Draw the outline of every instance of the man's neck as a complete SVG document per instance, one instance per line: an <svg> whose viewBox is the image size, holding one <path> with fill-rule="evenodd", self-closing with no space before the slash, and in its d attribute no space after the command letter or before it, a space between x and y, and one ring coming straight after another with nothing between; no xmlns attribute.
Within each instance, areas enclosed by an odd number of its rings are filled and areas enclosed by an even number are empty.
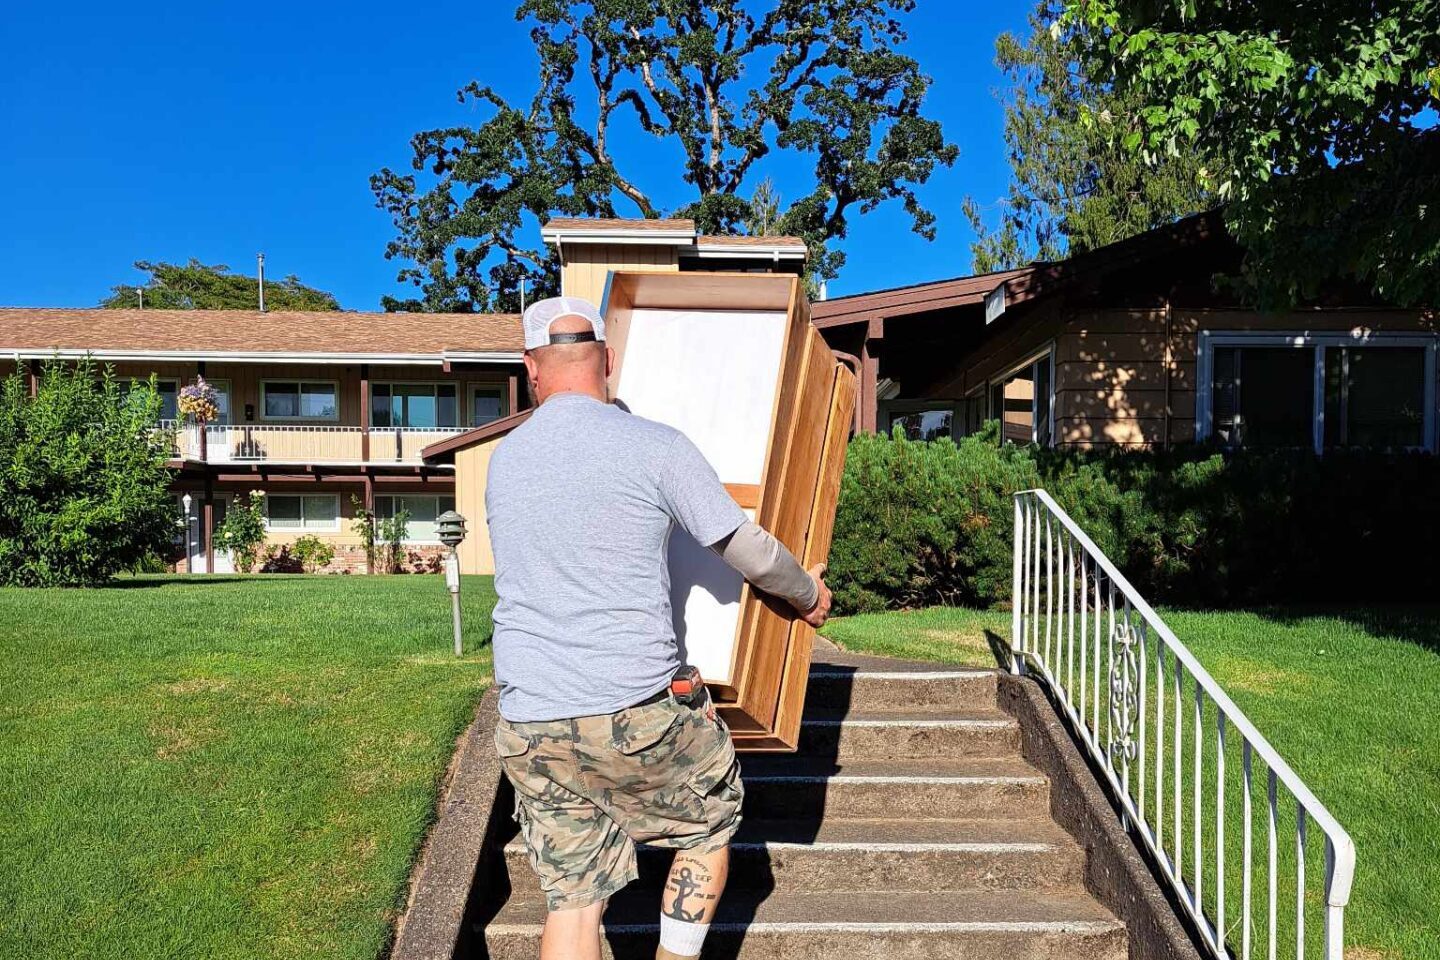
<svg viewBox="0 0 1440 960"><path fill-rule="evenodd" d="M603 387L599 387L575 385L554 390L548 393L540 402L544 403L555 397L576 396L586 397L602 403L608 403L608 398Z"/></svg>

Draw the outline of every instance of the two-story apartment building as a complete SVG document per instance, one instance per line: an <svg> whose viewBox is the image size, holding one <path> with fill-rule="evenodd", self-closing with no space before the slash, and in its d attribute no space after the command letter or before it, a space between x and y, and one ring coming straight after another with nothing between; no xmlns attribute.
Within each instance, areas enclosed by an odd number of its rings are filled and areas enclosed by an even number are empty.
<svg viewBox="0 0 1440 960"><path fill-rule="evenodd" d="M269 543L279 545L312 533L336 546L336 569L364 572L367 558L353 522L360 507L384 517L404 508L409 511L408 562L422 566L440 552L433 519L454 504L453 468L424 465L419 450L435 441L511 414L524 404L521 328L516 315L64 309L0 309L0 376L21 368L37 379L44 361L86 357L108 364L123 378L158 378L166 427L175 429L173 490L178 509L189 494L188 542L177 546L177 568L197 572L230 570L229 559L214 546L214 533L233 501L253 490L264 491ZM221 399L219 420L202 428L178 422L176 392L200 376L217 389Z"/></svg>
<svg viewBox="0 0 1440 960"><path fill-rule="evenodd" d="M422 449L522 412L528 405L522 361L523 339L519 315L0 308L0 377L23 368L35 379L46 361L89 358L112 366L120 378L156 378L164 404L162 427L175 431L173 494L188 532L176 549L176 568L196 572L228 572L233 565L213 539L231 504L254 490L264 491L268 545L279 547L311 533L336 547L334 569L362 573L368 566L362 539L353 527L361 508L383 518L408 510L407 561L411 568L428 568L441 553L434 518L456 505L455 464L422 458ZM801 272L808 254L804 242L793 237L706 237L692 221L558 218L544 225L543 237L560 254L562 292L602 302L611 270ZM178 390L202 376L220 393L220 418L202 428L179 421ZM488 553L482 502L466 502L472 537L465 550Z"/></svg>

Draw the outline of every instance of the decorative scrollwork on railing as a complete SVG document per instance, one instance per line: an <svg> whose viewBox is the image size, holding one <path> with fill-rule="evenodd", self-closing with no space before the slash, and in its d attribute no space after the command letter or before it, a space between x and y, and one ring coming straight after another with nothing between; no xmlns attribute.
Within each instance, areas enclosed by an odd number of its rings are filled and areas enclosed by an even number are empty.
<svg viewBox="0 0 1440 960"><path fill-rule="evenodd" d="M1115 652L1109 675L1110 699L1110 735L1108 747L1114 762L1128 762L1135 759L1137 752L1135 737L1138 712L1139 669L1137 652L1138 635L1130 623L1122 621L1115 624L1111 637Z"/></svg>

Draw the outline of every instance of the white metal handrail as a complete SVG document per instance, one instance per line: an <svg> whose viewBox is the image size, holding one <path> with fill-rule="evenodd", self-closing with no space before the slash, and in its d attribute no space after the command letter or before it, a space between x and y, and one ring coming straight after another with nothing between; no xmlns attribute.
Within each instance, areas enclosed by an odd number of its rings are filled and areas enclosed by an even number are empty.
<svg viewBox="0 0 1440 960"><path fill-rule="evenodd" d="M1014 494L1012 671L1033 673L1045 684L1107 782L1126 819L1196 925L1206 947L1217 957L1305 957L1306 948L1306 845L1310 822L1324 834L1323 953L1326 960L1343 960L1343 921L1352 886L1356 856L1351 837L1116 567L1046 491L1036 489ZM1254 788L1256 760L1266 768L1264 915L1257 918L1252 908L1255 874ZM1294 889L1293 930L1282 930L1280 873ZM1294 850L1282 850L1278 839L1282 812L1294 804ZM1239 848L1241 890L1227 889L1226 848ZM1227 755L1239 752L1241 775L1227 774ZM1232 793L1227 807L1227 782L1237 779L1241 800L1237 810ZM1238 821L1242 832L1238 845L1225 829ZM1213 811L1204 803L1207 784L1213 795Z"/></svg>

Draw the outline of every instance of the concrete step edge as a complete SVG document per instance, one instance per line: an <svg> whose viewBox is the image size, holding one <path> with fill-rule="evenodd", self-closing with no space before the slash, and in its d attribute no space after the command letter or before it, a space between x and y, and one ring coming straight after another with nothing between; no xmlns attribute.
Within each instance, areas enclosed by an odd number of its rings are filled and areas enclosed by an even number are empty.
<svg viewBox="0 0 1440 960"><path fill-rule="evenodd" d="M843 727L866 728L949 729L1018 729L1018 722L1013 719L965 718L936 719L908 718L867 719L863 718L802 718L802 727L827 728Z"/></svg>
<svg viewBox="0 0 1440 960"><path fill-rule="evenodd" d="M711 934L767 933L792 934L840 933L855 934L932 934L953 933L1100 934L1125 930L1125 924L1118 920L1077 920L957 921L875 921L759 921L755 922L721 921L710 925ZM624 935L654 934L660 927L658 922L650 923L605 924L602 928L607 934ZM502 923L488 924L486 934L537 934L544 926L540 923Z"/></svg>
<svg viewBox="0 0 1440 960"><path fill-rule="evenodd" d="M997 676L995 671L980 670L926 671L891 671L828 669L811 669L809 675L810 679L826 679L911 680L925 682L949 680L971 680Z"/></svg>
<svg viewBox="0 0 1440 960"><path fill-rule="evenodd" d="M802 783L860 785L865 784L930 785L1046 785L1048 781L1044 776L1004 775L948 776L836 774L756 774L743 776L745 784L788 783Z"/></svg>
<svg viewBox="0 0 1440 960"><path fill-rule="evenodd" d="M845 841L820 841L809 843L790 841L735 841L730 844L730 850L741 852L775 850L813 851L823 853L873 852L894 853L966 853L989 854L1022 853L1059 853L1068 851L1066 845L1042 841L964 842L887 842L869 843ZM516 839L506 845L506 852L522 852L525 848L522 840ZM673 852L666 848L641 846L643 850L654 851L654 855Z"/></svg>

